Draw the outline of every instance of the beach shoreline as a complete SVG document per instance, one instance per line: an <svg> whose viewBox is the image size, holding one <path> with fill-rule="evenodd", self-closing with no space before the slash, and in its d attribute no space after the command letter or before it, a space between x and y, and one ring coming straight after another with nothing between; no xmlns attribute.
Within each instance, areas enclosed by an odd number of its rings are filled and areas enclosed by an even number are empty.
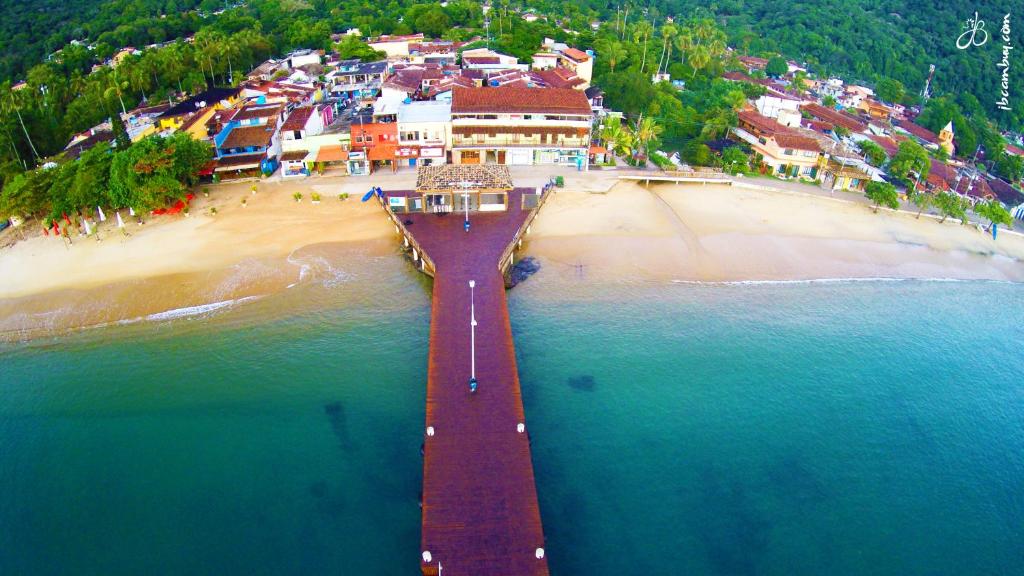
<svg viewBox="0 0 1024 576"><path fill-rule="evenodd" d="M566 187L555 191L535 221L519 255L537 257L549 282L565 286L638 281L715 284L856 279L944 279L1024 282L1024 235L1002 233L998 241L972 227L897 211L876 213L861 202L762 186L640 184L616 181L614 173L565 173ZM280 293L309 279L333 273L327 255L393 257L399 253L393 227L375 202L360 203L363 190L372 183L387 189L412 188L414 173L402 173L374 179L320 178L294 182L241 182L209 186L209 199L200 190L187 216L154 217L142 227L130 222L125 236L109 218L100 232L102 243L82 236L70 248L54 237L32 237L0 251L0 338L15 339L91 326L172 318L179 310L213 311ZM515 177L518 185L541 185L549 175ZM320 194L320 203L312 204L312 194ZM299 203L292 196L296 191L304 196Z"/></svg>

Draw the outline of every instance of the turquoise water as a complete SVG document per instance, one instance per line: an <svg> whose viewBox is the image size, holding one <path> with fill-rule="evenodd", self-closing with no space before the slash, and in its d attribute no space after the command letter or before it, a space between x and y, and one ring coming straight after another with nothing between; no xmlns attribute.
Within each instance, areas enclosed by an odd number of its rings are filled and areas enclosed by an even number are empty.
<svg viewBox="0 0 1024 576"><path fill-rule="evenodd" d="M987 283L876 282L872 283L714 286L621 287L585 297L568 295L556 306L532 288L513 294L513 318L551 569L556 574L893 574L1023 574L1024 565L1024 286Z"/></svg>
<svg viewBox="0 0 1024 576"><path fill-rule="evenodd" d="M1024 286L989 283L874 282L870 283L716 286L643 284L566 289L541 275L511 292L511 308L551 568L557 574L1019 574L1024 560ZM430 287L396 258L341 283L314 283L213 314L100 329L0 349L0 574L285 573L410 574L417 572L422 431Z"/></svg>

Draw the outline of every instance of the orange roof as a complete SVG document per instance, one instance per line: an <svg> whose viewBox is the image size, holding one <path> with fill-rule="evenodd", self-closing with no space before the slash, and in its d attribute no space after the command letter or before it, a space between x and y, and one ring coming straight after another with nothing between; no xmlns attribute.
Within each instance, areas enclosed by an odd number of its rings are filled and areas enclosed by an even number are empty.
<svg viewBox="0 0 1024 576"><path fill-rule="evenodd" d="M584 52L574 48L568 48L564 50L563 49L562 54L571 59L578 62L585 62L590 59L589 55Z"/></svg>
<svg viewBox="0 0 1024 576"><path fill-rule="evenodd" d="M604 146L596 145L591 145L589 149L589 154L603 154L607 152L607 150Z"/></svg>
<svg viewBox="0 0 1024 576"><path fill-rule="evenodd" d="M568 88L530 88L522 86L503 86L499 87L475 88L456 87L453 91L452 113L493 113L497 112L514 113L560 113L578 115L590 115L592 111L584 92Z"/></svg>
<svg viewBox="0 0 1024 576"><path fill-rule="evenodd" d="M329 162L344 161L348 159L348 152L340 145L330 145L326 146L322 146L318 151L316 158L316 162Z"/></svg>

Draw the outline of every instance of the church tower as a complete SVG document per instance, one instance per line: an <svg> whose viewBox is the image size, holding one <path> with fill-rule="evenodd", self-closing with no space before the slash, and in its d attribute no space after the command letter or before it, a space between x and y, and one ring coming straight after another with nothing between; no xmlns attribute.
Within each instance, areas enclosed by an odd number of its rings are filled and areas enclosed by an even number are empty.
<svg viewBox="0 0 1024 576"><path fill-rule="evenodd" d="M955 152L953 141L954 135L952 120L938 134L939 145L951 158Z"/></svg>

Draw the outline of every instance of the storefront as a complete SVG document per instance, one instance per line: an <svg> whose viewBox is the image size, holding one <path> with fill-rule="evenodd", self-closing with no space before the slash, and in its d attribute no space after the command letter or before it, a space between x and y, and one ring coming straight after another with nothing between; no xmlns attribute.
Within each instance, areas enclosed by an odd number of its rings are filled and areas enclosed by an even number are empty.
<svg viewBox="0 0 1024 576"><path fill-rule="evenodd" d="M349 151L347 162L349 174L355 176L364 176L370 174L369 162L364 151L361 150L357 151Z"/></svg>
<svg viewBox="0 0 1024 576"><path fill-rule="evenodd" d="M295 150L286 152L281 155L281 176L284 178L309 177L310 173L307 158L310 154L305 150Z"/></svg>

